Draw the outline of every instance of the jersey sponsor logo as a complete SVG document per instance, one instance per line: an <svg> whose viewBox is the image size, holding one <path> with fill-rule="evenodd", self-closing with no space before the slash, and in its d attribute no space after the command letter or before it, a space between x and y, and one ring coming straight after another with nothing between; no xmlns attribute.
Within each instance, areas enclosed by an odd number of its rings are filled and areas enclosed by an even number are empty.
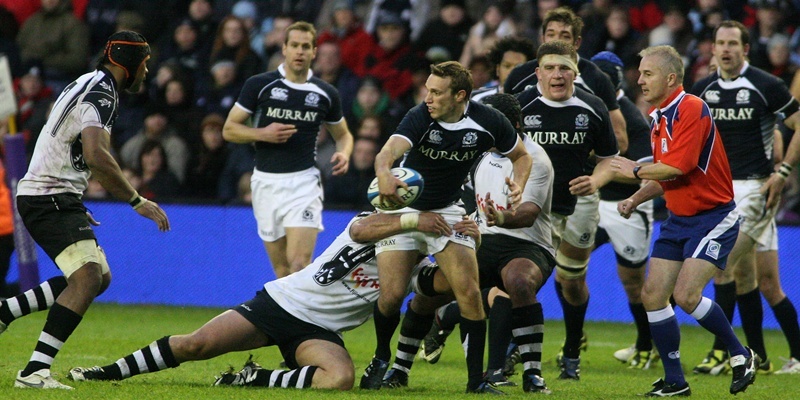
<svg viewBox="0 0 800 400"><path fill-rule="evenodd" d="M280 119L302 121L315 121L319 112L310 111L290 110L286 109L269 107L266 112L266 116L271 118Z"/></svg>
<svg viewBox="0 0 800 400"><path fill-rule="evenodd" d="M715 90L710 90L706 92L705 92L704 96L706 101L709 103L718 103L720 100L720 92Z"/></svg>
<svg viewBox="0 0 800 400"><path fill-rule="evenodd" d="M361 264L371 259L375 256L375 246L366 246L356 249L349 246L344 246L331 260L322 264L314 276L315 282L321 286L327 286L335 282L348 275L350 272Z"/></svg>
<svg viewBox="0 0 800 400"><path fill-rule="evenodd" d="M736 96L736 100L737 104L748 104L750 101L750 91L747 89L741 89L737 92Z"/></svg>
<svg viewBox="0 0 800 400"><path fill-rule="evenodd" d="M589 118L587 114L578 114L576 117L575 121L575 125L576 129L585 129L588 127L589 123Z"/></svg>
<svg viewBox="0 0 800 400"><path fill-rule="evenodd" d="M317 106L320 100L320 96L316 93L312 92L306 95L305 100L305 105L314 107Z"/></svg>
<svg viewBox="0 0 800 400"><path fill-rule="evenodd" d="M112 103L110 100L106 99L101 99L97 102L101 105L100 106L109 108L111 107Z"/></svg>
<svg viewBox="0 0 800 400"><path fill-rule="evenodd" d="M668 147L667 140L666 138L662 138L661 141L661 153L667 153L668 151Z"/></svg>
<svg viewBox="0 0 800 400"><path fill-rule="evenodd" d="M558 132L534 131L525 133L535 142L542 145L560 145L565 144L569 145L582 144L585 140L586 132L576 132L572 133L566 132Z"/></svg>
<svg viewBox="0 0 800 400"><path fill-rule="evenodd" d="M732 121L747 120L752 120L754 108L712 108L712 118L715 120L728 120Z"/></svg>
<svg viewBox="0 0 800 400"><path fill-rule="evenodd" d="M488 164L493 167L501 169L504 167L501 164L493 162L494 161L489 161Z"/></svg>
<svg viewBox="0 0 800 400"><path fill-rule="evenodd" d="M284 88L276 87L271 90L270 98L273 99L283 101L287 101L288 99L288 89Z"/></svg>
<svg viewBox="0 0 800 400"><path fill-rule="evenodd" d="M469 132L463 137L462 141L462 145L466 147L472 147L476 146L478 138L478 136L476 132Z"/></svg>
<svg viewBox="0 0 800 400"><path fill-rule="evenodd" d="M526 128L540 128L542 123L541 120L541 116L539 115L528 115L523 118L523 123Z"/></svg>
<svg viewBox="0 0 800 400"><path fill-rule="evenodd" d="M721 248L721 244L713 240L710 240L705 253L708 256L716 260L718 259Z"/></svg>
<svg viewBox="0 0 800 400"><path fill-rule="evenodd" d="M427 147L423 145L418 148L418 151L428 158L435 160L441 159L455 161L465 161L470 160L475 158L478 153L478 150L464 151L451 151L437 150L433 148Z"/></svg>
<svg viewBox="0 0 800 400"><path fill-rule="evenodd" d="M428 141L435 144L440 144L442 141L441 132L438 130L431 130L428 134Z"/></svg>

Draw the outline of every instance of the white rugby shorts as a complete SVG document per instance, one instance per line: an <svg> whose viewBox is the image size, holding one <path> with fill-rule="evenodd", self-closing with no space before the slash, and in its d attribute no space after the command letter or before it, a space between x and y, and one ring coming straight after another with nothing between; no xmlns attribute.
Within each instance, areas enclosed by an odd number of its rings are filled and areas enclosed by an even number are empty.
<svg viewBox="0 0 800 400"><path fill-rule="evenodd" d="M616 254L634 265L642 262L648 257L652 238L653 202L648 201L639 205L634 213L627 219L621 216L617 210L618 201L607 201L601 200L599 206L599 213L600 217L599 226L605 230Z"/></svg>
<svg viewBox="0 0 800 400"><path fill-rule="evenodd" d="M285 227L302 227L315 228L321 231L325 228L322 223L323 193L319 170L313 167L306 170L292 173L267 173L255 170L251 179L253 211L257 222L259 237L266 242L273 242L285 236Z"/></svg>
<svg viewBox="0 0 800 400"><path fill-rule="evenodd" d="M454 232L449 236L445 236L415 231L410 231L395 235L385 239L381 240L376 243L376 255L386 251L408 251L415 250L422 254L434 255L440 252L444 249L448 242L452 242L466 246L475 249L475 242L471 237L458 233ZM462 220L462 216L466 214L464 208L458 205L453 205L440 209L432 210L427 211L441 214L451 226ZM413 212L418 213L421 211L408 207L394 211L389 211L388 213L406 213Z"/></svg>
<svg viewBox="0 0 800 400"><path fill-rule="evenodd" d="M579 196L573 214L569 216L564 216L557 214L552 214L552 218L554 241L554 245L559 244L563 240L575 247L584 249L593 247L598 224L600 219L598 209L599 201L599 192L589 196Z"/></svg>
<svg viewBox="0 0 800 400"><path fill-rule="evenodd" d="M774 223L774 218L778 209L777 205L770 209L766 209L766 197L758 192L761 187L768 179L763 177L762 179L738 180L733 180L734 196L737 210L740 216L740 232L749 236L757 243L757 247L762 247L771 245L772 237L768 232L770 224Z"/></svg>

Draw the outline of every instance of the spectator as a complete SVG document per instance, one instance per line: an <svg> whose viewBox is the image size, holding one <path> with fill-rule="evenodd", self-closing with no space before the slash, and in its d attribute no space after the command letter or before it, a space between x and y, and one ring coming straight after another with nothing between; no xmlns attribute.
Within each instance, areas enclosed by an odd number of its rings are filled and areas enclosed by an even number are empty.
<svg viewBox="0 0 800 400"><path fill-rule="evenodd" d="M489 4L482 15L482 19L470 29L470 33L459 60L462 65L470 65L473 58L486 55L490 48L494 45L496 41L503 37L516 34L517 29L510 15L510 10L505 9L500 2L495 1Z"/></svg>
<svg viewBox="0 0 800 400"><path fill-rule="evenodd" d="M204 93L197 99L197 105L205 110L205 113L218 113L226 116L233 106L241 90L242 86L237 80L236 65L233 61L227 60L219 60L211 68L211 82L205 84Z"/></svg>
<svg viewBox="0 0 800 400"><path fill-rule="evenodd" d="M463 50L471 27L474 23L466 11L465 0L441 0L439 12L436 18L428 22L424 27L420 36L415 43L415 48L425 55L428 60L435 64L440 62L460 59Z"/></svg>
<svg viewBox="0 0 800 400"><path fill-rule="evenodd" d="M486 55L481 55L483 56L473 58L470 62L468 66L472 76L474 89L477 89L483 87L491 87L495 86L499 83L493 80L493 76L494 76L492 63Z"/></svg>
<svg viewBox="0 0 800 400"><path fill-rule="evenodd" d="M231 60L235 62L237 79L241 84L249 77L258 73L265 72L261 61L257 54L251 49L249 40L248 31L243 21L237 17L231 15L224 18L221 23L212 47L210 57L210 64L212 65L221 60Z"/></svg>
<svg viewBox="0 0 800 400"><path fill-rule="evenodd" d="M281 51L286 38L286 30L295 20L291 15L279 15L272 19L271 27L267 30L265 29L259 46L255 50L268 65L267 70L273 70L272 65L275 64L277 66L283 58Z"/></svg>
<svg viewBox="0 0 800 400"><path fill-rule="evenodd" d="M317 54L313 64L313 70L316 76L335 87L339 92L343 112L346 119L352 120L352 109L355 96L361 81L350 69L343 65L338 45L334 42L326 42L318 45L317 50Z"/></svg>
<svg viewBox="0 0 800 400"><path fill-rule="evenodd" d="M40 65L36 64L28 67L22 76L14 82L18 108L17 115L17 129L24 135L26 143L26 153L29 160L32 153L38 137L47 120L47 116L54 98L52 90L44 84L43 68Z"/></svg>
<svg viewBox="0 0 800 400"><path fill-rule="evenodd" d="M0 0L0 54L7 55L12 77L18 77L22 72L22 64L20 60L20 51L15 39L18 33L19 27L13 14L4 8Z"/></svg>
<svg viewBox="0 0 800 400"><path fill-rule="evenodd" d="M199 124L203 116L200 110L195 106L192 88L185 81L178 79L172 79L166 84L164 93L160 100L160 106L169 118L170 124L177 134L187 144L196 148L199 142ZM183 178L183 173L175 173L179 178Z"/></svg>
<svg viewBox="0 0 800 400"><path fill-rule="evenodd" d="M614 5L608 11L606 20L600 30L595 30L583 36L583 40L580 49L581 57L590 57L595 54L602 51L610 51L616 54L622 60L623 65L634 66L638 63L637 51L641 48L639 35L631 29L627 9L622 6Z"/></svg>
<svg viewBox="0 0 800 400"><path fill-rule="evenodd" d="M142 196L146 196L148 199L161 201L166 198L174 198L179 195L180 183L178 179L170 170L166 164L167 156L164 147L160 141L156 140L146 140L143 145L140 154L138 158L139 162L138 174L141 178L141 186L138 191Z"/></svg>
<svg viewBox="0 0 800 400"><path fill-rule="evenodd" d="M218 198L224 201L231 201L237 199L240 190L239 189L240 182L245 182L244 177L247 174L246 182L248 186L250 182L249 176L251 176L254 168L255 147L251 144L241 144L227 143L228 155L223 170L219 179L218 190Z"/></svg>
<svg viewBox="0 0 800 400"><path fill-rule="evenodd" d="M324 185L326 203L337 208L346 208L356 210L370 210L374 208L367 199L366 193L372 181L375 177L374 162L379 149L376 141L360 138L355 141L349 169L345 175L339 176L333 176L326 181Z"/></svg>
<svg viewBox="0 0 800 400"><path fill-rule="evenodd" d="M42 8L30 17L22 26L17 37L17 42L21 52L21 58L23 62L41 62L48 79L48 84L58 94L67 84L86 70L88 66L89 35L87 26L71 13L69 0L41 0Z"/></svg>
<svg viewBox="0 0 800 400"><path fill-rule="evenodd" d="M787 36L782 34L774 34L767 43L767 50L769 63L771 68L766 70L771 74L783 80L787 86L791 85L794 76L798 68L790 62L790 55L789 40Z"/></svg>
<svg viewBox="0 0 800 400"><path fill-rule="evenodd" d="M698 34L708 27L715 28L721 20L729 19L729 17L721 7L722 5L720 0L698 0L695 5L695 6L690 9L687 16L691 23L694 34ZM718 18L713 15L719 15L720 18L717 24L712 24L709 20Z"/></svg>
<svg viewBox="0 0 800 400"><path fill-rule="evenodd" d="M161 101L161 97L166 89L166 84L173 79L177 79L184 80L188 78L184 75L183 67L176 61L166 61L158 66L154 75L154 78L150 80L148 91L149 100L154 103L157 103Z"/></svg>
<svg viewBox="0 0 800 400"><path fill-rule="evenodd" d="M159 67L165 63L178 64L187 76L196 82L201 82L205 79L209 57L209 53L199 44L198 30L190 19L184 19L177 24L172 33L159 47L160 51L158 58L158 63Z"/></svg>
<svg viewBox="0 0 800 400"><path fill-rule="evenodd" d="M691 25L684 13L678 5L671 5L666 10L664 14L663 22L649 33L648 40L648 46L669 45L675 48L684 58L684 64L688 64L688 59L687 55L690 44L694 38Z"/></svg>
<svg viewBox="0 0 800 400"><path fill-rule="evenodd" d="M261 19L257 5L251 1L247 0L239 0L230 9L230 15L239 18L244 23L245 29L248 34L248 41L252 50L261 58L261 57L256 51L262 33L261 28Z"/></svg>
<svg viewBox="0 0 800 400"><path fill-rule="evenodd" d="M412 86L412 69L415 63L420 58L412 51L409 41L407 22L400 15L387 11L382 11L378 18L376 36L377 41L368 52L362 65L353 72L362 77L369 75L378 78L389 95L393 99L398 99L409 92Z"/></svg>
<svg viewBox="0 0 800 400"><path fill-rule="evenodd" d="M252 205L252 187L250 181L252 177L252 170L250 170L241 175L238 181L237 188L237 202L247 205Z"/></svg>
<svg viewBox="0 0 800 400"><path fill-rule="evenodd" d="M544 30L542 25L547 13L559 7L561 2L558 0L538 0L536 6L536 14L528 29L524 33L523 31L524 36L531 38L534 42L534 48L537 49L542 42L541 37L542 33Z"/></svg>
<svg viewBox="0 0 800 400"><path fill-rule="evenodd" d="M169 119L165 112L154 106L149 106L142 130L124 144L120 151L120 157L124 166L133 170L140 170L140 155L145 142L149 140L154 140L162 143L166 151L166 156L167 165L180 182L185 176L186 166L188 161L189 153L186 143L181 139L169 125Z"/></svg>
<svg viewBox="0 0 800 400"><path fill-rule="evenodd" d="M384 131L382 127L383 124L379 116L372 115L370 116L365 116L362 120L356 132L356 139L366 139L374 141L382 146L388 138L388 135L384 134Z"/></svg>
<svg viewBox="0 0 800 400"><path fill-rule="evenodd" d="M377 116L383 121L385 130L393 133L402 116L402 111L398 105L392 101L388 94L382 88L380 81L373 77L368 76L363 79L357 92L355 101L352 108L353 121L348 121L348 125L359 126L361 122L365 117L372 116Z"/></svg>
<svg viewBox="0 0 800 400"><path fill-rule="evenodd" d="M82 198L97 200L107 199L109 197L107 191L98 180L94 177L90 177L87 182L87 188ZM136 190L138 190L138 186L131 185Z"/></svg>
<svg viewBox="0 0 800 400"><path fill-rule="evenodd" d="M191 197L209 199L217 198L220 177L224 168L228 152L222 134L222 129L225 120L222 115L214 113L206 116L201 123L201 133L202 145L199 151L193 155L188 168L185 189L185 194Z"/></svg>
<svg viewBox="0 0 800 400"><path fill-rule="evenodd" d="M207 53L211 47L216 34L218 25L214 18L212 0L191 0L188 10L187 15L193 26L197 29L199 44Z"/></svg>
<svg viewBox="0 0 800 400"><path fill-rule="evenodd" d="M333 22L330 28L320 33L318 40L318 56L323 44L332 42L338 45L340 54L340 58L345 66L352 71L354 71L362 66L364 57L366 53L363 49L374 47L374 41L371 35L365 31L354 10L352 0L335 0L333 7ZM340 89L340 95L344 94Z"/></svg>
<svg viewBox="0 0 800 400"><path fill-rule="evenodd" d="M759 5L756 11L756 18L757 22L750 32L751 41L748 56L749 63L754 66L766 70L770 70L770 62L767 49L769 41L774 34L783 33L781 11L776 3L766 1L758 2Z"/></svg>

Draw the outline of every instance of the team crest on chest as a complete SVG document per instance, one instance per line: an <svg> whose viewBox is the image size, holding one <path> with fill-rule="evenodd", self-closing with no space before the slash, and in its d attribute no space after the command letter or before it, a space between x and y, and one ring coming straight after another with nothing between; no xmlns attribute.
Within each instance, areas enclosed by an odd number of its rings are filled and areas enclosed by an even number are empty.
<svg viewBox="0 0 800 400"><path fill-rule="evenodd" d="M525 127L536 128L540 128L542 124L541 117L540 115L528 115L524 117L523 122L525 126Z"/></svg>
<svg viewBox="0 0 800 400"><path fill-rule="evenodd" d="M584 129L588 127L589 123L589 118L587 114L577 114L575 121L575 125L576 129Z"/></svg>
<svg viewBox="0 0 800 400"><path fill-rule="evenodd" d="M270 99L278 100L283 101L287 101L288 99L288 89L284 88L276 87L271 90L270 95Z"/></svg>
<svg viewBox="0 0 800 400"><path fill-rule="evenodd" d="M704 94L705 100L709 103L716 103L720 102L719 91L713 90L709 90Z"/></svg>
<svg viewBox="0 0 800 400"><path fill-rule="evenodd" d="M441 132L438 130L431 130L428 135L428 141L434 144L440 144L442 141Z"/></svg>
<svg viewBox="0 0 800 400"><path fill-rule="evenodd" d="M318 94L311 92L306 95L305 100L305 105L314 107L318 105L320 98Z"/></svg>
<svg viewBox="0 0 800 400"><path fill-rule="evenodd" d="M472 147L476 145L478 137L476 132L469 132L463 137L462 144L463 146L468 147Z"/></svg>
<svg viewBox="0 0 800 400"><path fill-rule="evenodd" d="M736 96L736 100L737 104L745 104L749 103L750 99L750 91L746 89L741 89L737 92Z"/></svg>

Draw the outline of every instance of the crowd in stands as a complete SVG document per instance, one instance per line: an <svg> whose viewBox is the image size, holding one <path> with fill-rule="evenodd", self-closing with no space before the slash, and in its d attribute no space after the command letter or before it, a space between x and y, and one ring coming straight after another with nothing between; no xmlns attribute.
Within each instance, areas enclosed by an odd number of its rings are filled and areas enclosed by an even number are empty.
<svg viewBox="0 0 800 400"><path fill-rule="evenodd" d="M318 30L318 51L313 67L315 75L339 88L344 115L356 139L349 173L333 178L328 161L336 146L324 130L319 134L317 159L323 174L326 208L370 208L364 192L374 176L373 159L408 109L423 101L429 64L454 59L470 67L477 87L497 85L493 66L486 54L498 39L512 34L530 38L538 46L542 18L547 11L563 5L572 7L586 22L579 56L587 58L605 49L614 52L625 62L625 92L638 99L638 51L648 46L672 44L684 57L687 87L708 74L713 29L722 19L740 19L751 31L750 63L783 79L795 97L800 99L800 0L699 0L680 2L657 0L433 0L28 0L0 0L0 52L9 59L19 106L15 127L23 134L31 151L53 101L70 80L94 68L108 35L124 28L142 33L154 48L148 80L139 93L123 96L120 115L111 132L115 155L144 196L161 201L247 202L249 177L253 167L253 147L224 142L220 130L246 79L255 74L276 69L282 61L283 29L298 19L313 22ZM796 176L789 182L782 219L800 223L800 185ZM98 184L86 195L97 199L107 196ZM7 134L9 125L3 120L0 131ZM645 102L636 102L645 111Z"/></svg>

